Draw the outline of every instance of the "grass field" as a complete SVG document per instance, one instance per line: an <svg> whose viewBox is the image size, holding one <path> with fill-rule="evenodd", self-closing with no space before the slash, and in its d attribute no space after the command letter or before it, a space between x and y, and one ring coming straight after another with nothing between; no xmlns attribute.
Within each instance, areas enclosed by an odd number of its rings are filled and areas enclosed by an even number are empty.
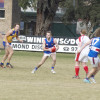
<svg viewBox="0 0 100 100"><path fill-rule="evenodd" d="M74 74L74 54L64 54L58 53L57 56L57 62L55 70L57 72L56 74L52 74L50 71L51 67L51 61L53 61L49 58L45 64L34 74L31 74L32 69L35 67L40 60L42 56L42 53L33 52L29 52L15 51L15 52L11 61L12 65L14 65L14 68L12 69L6 68L4 69L0 68L0 100L99 100L100 90L100 73L97 74L96 79L97 83L95 84L87 84L83 83L83 80L85 76L85 73L82 67L81 66L80 75L81 79L72 79L72 77ZM3 50L0 54L0 60L2 59L4 52ZM88 65L90 66L89 62ZM91 67L88 68L91 69Z"/></svg>

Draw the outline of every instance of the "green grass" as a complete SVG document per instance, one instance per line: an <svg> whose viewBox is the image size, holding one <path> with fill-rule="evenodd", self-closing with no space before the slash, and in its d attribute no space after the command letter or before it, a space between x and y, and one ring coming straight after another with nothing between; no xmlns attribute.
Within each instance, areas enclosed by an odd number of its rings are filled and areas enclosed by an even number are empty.
<svg viewBox="0 0 100 100"><path fill-rule="evenodd" d="M35 74L31 74L32 69L36 66L39 61L40 61L43 54L42 52L40 53L35 52L15 51L15 52L11 61L12 65L14 65L14 68L12 69L6 68L4 69L0 68L0 100L99 100L100 88L100 74L98 73L96 77L97 84L87 84L83 83L83 80L85 76L85 73L82 67L81 66L80 75L81 79L72 79L72 77L74 74L74 54L65 54L57 53L57 62L55 70L58 73L54 74L53 75L50 71L52 61L50 57L46 62ZM4 53L2 50L0 58L2 58ZM90 63L88 63L89 67L91 70Z"/></svg>

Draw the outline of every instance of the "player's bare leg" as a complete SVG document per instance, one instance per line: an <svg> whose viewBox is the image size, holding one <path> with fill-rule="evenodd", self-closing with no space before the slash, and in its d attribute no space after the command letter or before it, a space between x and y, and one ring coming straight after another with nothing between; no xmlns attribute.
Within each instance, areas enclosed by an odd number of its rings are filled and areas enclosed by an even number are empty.
<svg viewBox="0 0 100 100"><path fill-rule="evenodd" d="M98 67L96 67L92 68L92 69L88 74L86 79L84 79L84 82L87 83L92 83L88 80L90 79L93 74L94 76L94 74L98 69Z"/></svg>
<svg viewBox="0 0 100 100"><path fill-rule="evenodd" d="M98 67L93 68L91 71L91 73L90 71L88 77L87 75L87 80L90 78L92 82L92 83L96 83L95 78L94 78L97 73L100 69L100 61L98 64Z"/></svg>
<svg viewBox="0 0 100 100"><path fill-rule="evenodd" d="M13 67L10 63L11 57L12 59L13 51L13 50L11 46L8 47L9 54L7 60L7 62L6 67L13 68Z"/></svg>
<svg viewBox="0 0 100 100"><path fill-rule="evenodd" d="M9 53L8 49L5 49L5 55L3 57L2 63L4 63L7 58L9 54Z"/></svg>
<svg viewBox="0 0 100 100"><path fill-rule="evenodd" d="M94 74L93 73L94 77L100 69L100 63L99 61L98 67Z"/></svg>
<svg viewBox="0 0 100 100"><path fill-rule="evenodd" d="M100 63L99 61L98 67L94 74L90 76L92 77L90 78L94 84L95 82L96 84L95 78L94 78L96 74L97 74L100 69Z"/></svg>
<svg viewBox="0 0 100 100"><path fill-rule="evenodd" d="M90 78L98 69L96 66L94 69L93 67L87 76L87 78Z"/></svg>
<svg viewBox="0 0 100 100"><path fill-rule="evenodd" d="M44 64L44 63L48 57L49 56L43 56L41 60L37 66L38 67L35 67L32 71L32 73L36 73L35 72L40 66Z"/></svg>
<svg viewBox="0 0 100 100"><path fill-rule="evenodd" d="M75 76L72 78L80 79L79 75L79 71L80 67L79 69L80 62L79 61L75 61Z"/></svg>
<svg viewBox="0 0 100 100"><path fill-rule="evenodd" d="M54 70L54 69L56 62L56 54L51 54L51 57L53 61L52 64L51 71L52 73L56 73Z"/></svg>
<svg viewBox="0 0 100 100"><path fill-rule="evenodd" d="M11 57L12 59L13 51L12 47L9 47L8 51L9 49L9 53L7 61L8 62L10 63Z"/></svg>
<svg viewBox="0 0 100 100"><path fill-rule="evenodd" d="M4 67L4 63L7 58L9 54L8 48L5 48L5 55L3 56L3 60L2 60L0 65L3 69Z"/></svg>
<svg viewBox="0 0 100 100"><path fill-rule="evenodd" d="M43 56L41 60L37 66L38 69L41 65L43 65L46 60L48 57L49 56Z"/></svg>

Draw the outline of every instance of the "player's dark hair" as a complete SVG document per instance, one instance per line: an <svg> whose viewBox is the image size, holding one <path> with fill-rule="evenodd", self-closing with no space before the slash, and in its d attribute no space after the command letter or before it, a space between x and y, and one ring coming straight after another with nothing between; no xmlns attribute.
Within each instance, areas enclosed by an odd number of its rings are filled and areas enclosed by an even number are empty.
<svg viewBox="0 0 100 100"><path fill-rule="evenodd" d="M100 37L100 27L96 29L94 33L95 33L95 37Z"/></svg>
<svg viewBox="0 0 100 100"><path fill-rule="evenodd" d="M17 23L14 24L14 28L17 27L15 26L20 24Z"/></svg>
<svg viewBox="0 0 100 100"><path fill-rule="evenodd" d="M52 35L51 31L47 31L46 34L49 33Z"/></svg>

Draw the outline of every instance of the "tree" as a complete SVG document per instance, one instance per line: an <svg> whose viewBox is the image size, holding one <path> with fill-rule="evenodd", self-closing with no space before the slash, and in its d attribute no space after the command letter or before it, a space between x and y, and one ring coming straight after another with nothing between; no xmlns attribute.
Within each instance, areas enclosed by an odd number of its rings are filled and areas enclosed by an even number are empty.
<svg viewBox="0 0 100 100"><path fill-rule="evenodd" d="M63 2L59 5L62 7L66 8L66 11L63 17L63 21L66 22L71 22L73 20L77 21L78 19L82 19L83 21L86 25L88 33L90 34L92 28L96 25L100 23L100 0L66 0L66 2ZM90 25L89 27L89 23L91 23Z"/></svg>
<svg viewBox="0 0 100 100"><path fill-rule="evenodd" d="M37 17L36 26L36 30L35 35L44 35L46 32L47 31L50 29L50 26L52 22L58 8L60 2L64 1L66 0L19 0L19 5L24 9L26 9L28 7L36 7L36 2L37 4Z"/></svg>

